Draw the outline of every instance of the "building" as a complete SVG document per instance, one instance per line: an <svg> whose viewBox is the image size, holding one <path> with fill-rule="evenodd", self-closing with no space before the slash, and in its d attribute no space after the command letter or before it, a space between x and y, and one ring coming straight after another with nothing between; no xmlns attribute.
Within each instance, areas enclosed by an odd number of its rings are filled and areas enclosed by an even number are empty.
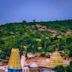
<svg viewBox="0 0 72 72"><path fill-rule="evenodd" d="M63 62L63 60L58 51L55 51L52 56L51 55L50 61L46 62L48 61L44 62L43 62L39 65L42 67L53 68L57 66L58 65L64 65Z"/></svg>
<svg viewBox="0 0 72 72"><path fill-rule="evenodd" d="M10 57L8 65L8 72L22 72L21 65L20 57L19 52L19 50L14 48L12 48Z"/></svg>

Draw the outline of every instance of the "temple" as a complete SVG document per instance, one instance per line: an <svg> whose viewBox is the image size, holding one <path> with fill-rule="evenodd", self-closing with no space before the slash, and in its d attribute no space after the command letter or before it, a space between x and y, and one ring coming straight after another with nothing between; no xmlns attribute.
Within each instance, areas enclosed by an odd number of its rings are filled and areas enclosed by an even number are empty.
<svg viewBox="0 0 72 72"><path fill-rule="evenodd" d="M43 62L39 65L43 67L53 68L57 66L58 65L63 65L63 60L58 51L55 51L52 56L51 55L50 61Z"/></svg>
<svg viewBox="0 0 72 72"><path fill-rule="evenodd" d="M11 53L11 55L9 61L8 68L8 72L22 72L20 60L19 50L14 48L12 48Z"/></svg>

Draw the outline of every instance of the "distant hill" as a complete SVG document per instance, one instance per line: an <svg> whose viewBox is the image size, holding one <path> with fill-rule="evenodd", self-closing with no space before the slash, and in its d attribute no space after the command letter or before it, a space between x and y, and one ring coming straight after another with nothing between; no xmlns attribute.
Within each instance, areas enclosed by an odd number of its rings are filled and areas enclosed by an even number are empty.
<svg viewBox="0 0 72 72"><path fill-rule="evenodd" d="M25 50L33 52L49 52L54 51L56 46L59 45L59 50L61 50L65 49L65 48L70 50L72 46L72 20L65 20L63 21L57 21L41 22L28 22L28 23L24 21L19 23L10 23L2 25L0 25L0 48L6 51L8 51L8 49L11 49L13 47L19 48L21 50Z"/></svg>

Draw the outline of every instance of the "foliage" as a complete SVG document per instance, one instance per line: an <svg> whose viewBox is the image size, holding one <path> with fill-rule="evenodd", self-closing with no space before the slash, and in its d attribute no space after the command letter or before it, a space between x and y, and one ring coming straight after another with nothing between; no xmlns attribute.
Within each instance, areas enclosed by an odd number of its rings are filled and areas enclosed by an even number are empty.
<svg viewBox="0 0 72 72"><path fill-rule="evenodd" d="M65 72L65 71L64 67L60 65L60 66L55 67L54 71L55 69L55 72Z"/></svg>
<svg viewBox="0 0 72 72"><path fill-rule="evenodd" d="M66 56L72 57L72 20L57 21L41 22L36 22L35 20L32 22L26 23L28 22L24 21L21 23L10 23L2 25L0 25L0 48L3 49L5 50L2 50L3 52L2 56L2 57L6 55L3 55L3 54L7 54L5 53L4 53L6 49L7 52L7 50L12 48L13 47L19 48L19 49L23 51L24 49L24 51L33 52L33 53L36 52L41 52L44 57L46 53L48 52L52 52L56 50L56 46L59 45L59 48L57 49L62 50L66 50L70 53L67 53L67 55L64 54L64 56ZM50 30L50 31L48 30L49 28ZM45 54L43 54L44 52Z"/></svg>
<svg viewBox="0 0 72 72"><path fill-rule="evenodd" d="M66 71L68 72L72 72L72 61L71 61L69 66L66 67Z"/></svg>

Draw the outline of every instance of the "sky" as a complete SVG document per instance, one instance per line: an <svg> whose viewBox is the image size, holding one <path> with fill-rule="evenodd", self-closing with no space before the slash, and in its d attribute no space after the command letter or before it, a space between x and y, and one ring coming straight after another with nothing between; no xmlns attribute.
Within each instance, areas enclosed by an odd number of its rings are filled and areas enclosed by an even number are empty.
<svg viewBox="0 0 72 72"><path fill-rule="evenodd" d="M61 20L72 19L72 0L0 0L0 24L2 24L12 22L20 22L24 20L28 21L29 22L34 20L39 21L48 21L57 20Z"/></svg>

